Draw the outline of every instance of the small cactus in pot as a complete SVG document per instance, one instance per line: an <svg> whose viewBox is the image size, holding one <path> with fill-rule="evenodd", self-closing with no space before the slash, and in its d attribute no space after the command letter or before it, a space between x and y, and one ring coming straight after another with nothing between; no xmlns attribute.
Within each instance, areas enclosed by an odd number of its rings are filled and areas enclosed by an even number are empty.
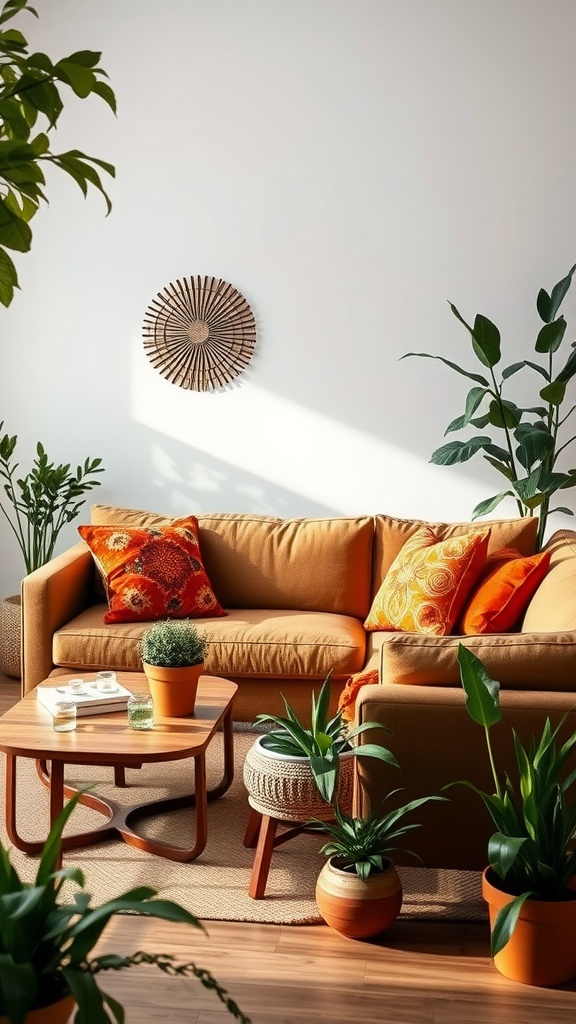
<svg viewBox="0 0 576 1024"><path fill-rule="evenodd" d="M200 632L191 620L166 620L154 623L141 637L139 649L144 671L147 677L154 704L155 713L163 717L181 717L193 714L199 678L203 671L208 642L204 633Z"/></svg>

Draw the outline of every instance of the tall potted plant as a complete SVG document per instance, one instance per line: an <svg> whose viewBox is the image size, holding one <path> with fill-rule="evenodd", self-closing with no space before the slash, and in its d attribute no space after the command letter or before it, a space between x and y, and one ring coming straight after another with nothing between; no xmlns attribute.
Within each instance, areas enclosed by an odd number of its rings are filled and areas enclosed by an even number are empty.
<svg viewBox="0 0 576 1024"><path fill-rule="evenodd" d="M549 293L542 288L537 295L536 308L542 323L535 342L536 358L542 357L539 363L531 358L516 362L501 369L501 339L499 329L485 315L477 314L472 325L465 320L454 304L450 303L451 310L470 335L473 354L480 364L481 372L471 371L444 357L423 352L410 352L401 358L420 357L437 359L474 383L466 398L464 413L451 421L446 429L445 434L473 427L483 430L489 427L497 432L497 440L484 432L463 440L450 441L433 452L430 461L438 465L451 465L466 462L479 452L506 482L503 490L478 504L471 513L473 519L490 513L505 497L513 497L521 516L537 516L539 520L537 542L538 549L542 548L549 515L554 511L573 516L573 510L563 505L552 508L551 502L556 493L576 486L576 468L560 471L557 459L576 438L576 434L564 440L563 427L576 408L574 403L564 412L568 384L576 374L576 341L566 353L562 348L567 326L564 316L558 313L571 284L576 265ZM526 371L536 375L536 394L531 402L521 407L503 395L505 384L516 372Z"/></svg>
<svg viewBox="0 0 576 1024"><path fill-rule="evenodd" d="M559 734L567 716L553 729L547 717L539 739L533 738L527 747L513 734L516 764L516 779L497 770L489 731L500 722L499 684L489 676L480 659L461 644L458 652L461 680L466 696L466 707L471 718L484 728L489 761L494 781L494 793L483 792L468 780L460 780L480 796L496 828L488 844L488 866L483 873L482 890L489 907L491 927L491 950L496 967L509 978L533 985L560 985L576 977L576 853L574 845L576 826L576 803L573 796L576 770L569 771L569 762L576 750L576 732L560 743Z"/></svg>
<svg viewBox="0 0 576 1024"><path fill-rule="evenodd" d="M204 927L197 918L175 902L158 898L157 890L144 886L135 888L97 907L91 906L91 897L84 889L84 876L80 869L72 867L56 870L63 828L81 795L76 793L60 814L45 844L34 881L30 883L23 881L11 863L8 851L0 843L0 1024L67 1024L75 1007L74 1022L80 1024L124 1024L125 1015L123 1006L99 986L102 975L107 970L117 971L144 964L156 966L167 976L196 977L204 987L213 991L231 1015L244 1024L251 1024L234 1001L209 972L193 963L180 963L171 955L139 951L129 955L109 953L93 956L92 952L113 915L124 913L183 923L196 928ZM68 902L63 897L64 883L77 885L78 889Z"/></svg>
<svg viewBox="0 0 576 1024"><path fill-rule="evenodd" d="M33 572L52 558L60 534L65 525L77 517L89 491L101 484L96 476L104 471L101 458L87 459L73 471L70 464L56 464L50 460L42 444L38 442L32 468L25 476L17 475L19 464L14 460L18 437L5 434L0 437L0 474L3 496L0 500L0 510L18 544L24 561L25 575ZM0 649L0 668L7 674L18 678L20 674L20 595L13 595L0 602L0 630L3 640ZM1 421L0 432L5 427Z"/></svg>
<svg viewBox="0 0 576 1024"><path fill-rule="evenodd" d="M160 620L146 630L140 641L140 654L152 697L155 711L163 717L181 717L194 714L199 679L204 670L204 662L208 646L207 638L191 620Z"/></svg>

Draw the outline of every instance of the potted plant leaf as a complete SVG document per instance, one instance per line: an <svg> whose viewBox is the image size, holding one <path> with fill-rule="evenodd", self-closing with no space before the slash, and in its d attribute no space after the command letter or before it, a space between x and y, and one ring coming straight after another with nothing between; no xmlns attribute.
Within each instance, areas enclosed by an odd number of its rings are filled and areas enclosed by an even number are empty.
<svg viewBox="0 0 576 1024"><path fill-rule="evenodd" d="M366 723L351 729L344 721L342 711L329 718L330 690L330 673L323 683L318 696L313 691L309 726L301 722L285 698L286 717L260 713L256 718L254 725L273 724L277 727L257 738L247 754L244 770L244 780L252 807L262 813L299 822L313 817L328 819L333 816L333 800L336 793L340 807L351 810L354 759L359 756L374 757L398 767L396 757L384 746L374 743L358 745L353 742L360 734L370 729L384 729L380 723ZM273 791L274 795L271 801L265 794Z"/></svg>
<svg viewBox="0 0 576 1024"><path fill-rule="evenodd" d="M320 872L316 887L316 901L323 919L335 930L351 938L365 938L379 934L395 921L401 909L403 894L401 880L393 861L393 855L400 849L420 860L417 854L396 845L397 840L411 830L418 827L418 823L407 823L404 819L412 812L429 801L446 799L439 796L429 796L413 800L384 814L378 808L365 818L346 815L335 805L335 820L330 822L310 822L310 826L329 835L329 840L320 850L328 859ZM394 796L400 790L393 790L386 799Z"/></svg>
<svg viewBox="0 0 576 1024"><path fill-rule="evenodd" d="M462 464L479 453L505 481L504 489L478 504L471 513L473 519L490 513L506 496L515 499L520 516L538 516L537 551L542 548L549 515L554 511L573 516L574 511L563 505L552 508L551 501L556 492L576 487L576 469L560 470L558 458L576 438L563 436L564 425L576 408L574 403L563 413L564 402L570 399L568 385L576 374L576 343L572 342L567 354L562 349L568 323L558 311L572 283L576 265L550 291L540 289L535 303L542 325L535 340L535 358L517 361L496 372L502 360L500 330L485 315L477 314L472 325L467 322L453 303L450 309L470 335L472 352L480 364L480 371L471 371L444 357L423 352L409 352L401 358L420 357L437 359L474 383L466 397L464 413L451 421L446 429L445 434L474 427L482 431L489 427L498 432L497 439L486 433L477 434L464 440L450 441L433 452L430 461L438 465ZM527 371L536 375L535 396L522 407L504 396L505 385L514 374Z"/></svg>
<svg viewBox="0 0 576 1024"><path fill-rule="evenodd" d="M14 1024L66 1024L75 1007L74 1021L78 1024L123 1024L125 1017L123 1005L100 988L101 975L108 970L117 971L144 964L154 965L167 975L195 977L218 997L232 1016L245 1024L251 1023L210 973L192 963L180 963L171 955L138 951L130 955L107 953L93 956L92 952L113 915L125 913L183 923L202 929L201 921L175 902L158 898L157 890L144 886L133 889L99 906L91 906L91 896L84 889L84 876L80 869L71 867L56 870L63 829L81 794L76 794L65 807L54 824L44 846L34 881L30 883L23 881L11 863L8 850L0 843L0 1022ZM70 900L63 899L64 885L79 887Z"/></svg>
<svg viewBox="0 0 576 1024"><path fill-rule="evenodd" d="M470 780L459 780L480 796L496 828L488 843L488 866L483 873L482 890L489 907L491 927L491 951L496 967L509 978L533 985L560 985L576 977L576 892L574 885L576 858L574 835L576 830L575 769L569 770L569 763L576 750L576 732L561 741L560 736L567 715L553 729L549 717L545 720L540 737L524 745L514 731L515 779L497 770L489 731L500 722L499 683L491 678L479 658L460 643L458 658L468 713L485 731L487 751L494 782L494 793L481 792Z"/></svg>
<svg viewBox="0 0 576 1024"><path fill-rule="evenodd" d="M42 444L38 442L31 470L21 478L17 473L19 464L14 460L18 437L5 434L0 437L0 473L4 495L0 502L0 511L6 520L22 554L26 574L33 572L52 559L58 538L64 526L77 517L89 491L101 484L96 476L104 471L101 458L87 459L73 471L70 464L56 464L50 460ZM0 653L2 660L0 667L6 674L20 678L20 595L12 595L0 603L0 620L3 643ZM3 420L0 424L0 433L5 425Z"/></svg>
<svg viewBox="0 0 576 1024"><path fill-rule="evenodd" d="M200 632L193 621L187 619L158 621L148 628L140 640L140 654L149 685L156 713L164 717L181 717L193 714L200 675L203 671L208 642L204 633Z"/></svg>

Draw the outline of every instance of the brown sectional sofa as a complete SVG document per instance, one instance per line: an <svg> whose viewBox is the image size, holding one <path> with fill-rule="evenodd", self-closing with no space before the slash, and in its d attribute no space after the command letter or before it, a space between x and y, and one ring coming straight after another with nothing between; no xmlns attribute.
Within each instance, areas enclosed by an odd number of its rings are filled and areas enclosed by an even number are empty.
<svg viewBox="0 0 576 1024"><path fill-rule="evenodd" d="M400 759L402 773L370 761L356 798L359 810L376 805L388 788L405 787L405 798L438 791L444 783L465 777L487 786L482 730L467 719L455 655L461 638L364 631L363 622L383 578L407 538L422 524L385 515L288 520L248 514L218 513L198 516L201 552L212 587L228 615L199 621L210 641L206 670L239 683L235 718L251 721L258 712L283 712L282 693L301 714L309 708L311 693L331 671L334 705L349 676L365 668L380 667L380 685L362 687L356 706L358 721L377 720L393 731L386 741ZM539 728L546 713L556 717L568 710L572 728L576 723L576 581L576 532L560 531L550 539L551 568L530 603L518 632L465 638L505 689L502 699L506 720L522 733ZM139 670L138 642L146 623L104 625L106 605L89 549L82 541L23 580L23 690L27 692L48 675L64 671ZM429 827L414 833L413 842L429 866L482 867L489 824L475 796L462 787L450 791L451 803L423 808L422 819ZM535 519L492 520L489 552L513 545L524 555L534 552ZM92 508L92 522L97 525L152 526L168 523L171 517L135 510L99 505ZM442 539L478 527L469 523L431 524ZM497 727L508 765L512 754L508 727Z"/></svg>

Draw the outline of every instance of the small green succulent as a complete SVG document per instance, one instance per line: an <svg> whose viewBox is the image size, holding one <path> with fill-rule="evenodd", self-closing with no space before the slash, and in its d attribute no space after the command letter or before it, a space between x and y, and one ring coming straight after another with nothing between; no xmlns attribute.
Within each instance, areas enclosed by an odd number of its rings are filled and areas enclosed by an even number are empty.
<svg viewBox="0 0 576 1024"><path fill-rule="evenodd" d="M140 655L143 662L150 665L168 667L182 667L200 664L205 660L208 644L206 636L198 630L195 624L189 620L164 620L154 623L145 633L140 640Z"/></svg>

